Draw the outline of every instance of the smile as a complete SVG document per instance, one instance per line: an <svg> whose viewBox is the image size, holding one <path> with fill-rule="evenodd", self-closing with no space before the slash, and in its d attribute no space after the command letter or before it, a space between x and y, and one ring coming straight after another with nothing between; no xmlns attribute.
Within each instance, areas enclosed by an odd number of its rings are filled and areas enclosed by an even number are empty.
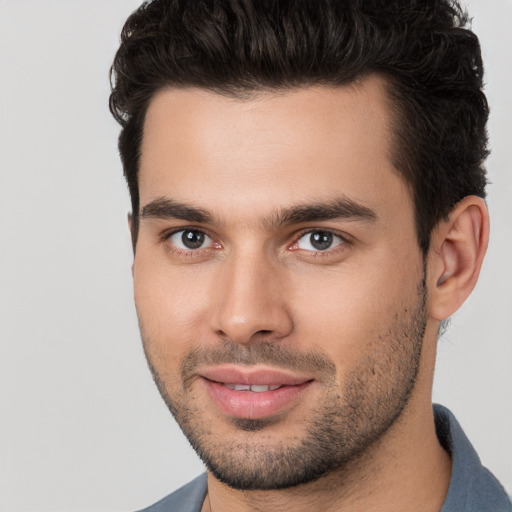
<svg viewBox="0 0 512 512"><path fill-rule="evenodd" d="M203 384L207 395L217 411L228 417L235 418L255 419L268 418L289 411L301 401L303 395L312 385L314 381L310 375L306 376L279 369L257 366L250 367L233 365L218 366L203 369L199 372L200 380Z"/></svg>

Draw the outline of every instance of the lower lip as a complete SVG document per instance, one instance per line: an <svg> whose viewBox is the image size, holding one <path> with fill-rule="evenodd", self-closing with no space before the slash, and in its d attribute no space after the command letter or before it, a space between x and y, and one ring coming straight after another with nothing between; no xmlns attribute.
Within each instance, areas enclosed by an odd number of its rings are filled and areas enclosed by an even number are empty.
<svg viewBox="0 0 512 512"><path fill-rule="evenodd" d="M222 384L206 379L202 379L205 384L207 392L222 412L229 416L237 418L254 419L258 419L270 417L293 405L303 393L312 384L312 380L299 385L285 386L272 391L257 392L245 391L236 391L228 388Z"/></svg>

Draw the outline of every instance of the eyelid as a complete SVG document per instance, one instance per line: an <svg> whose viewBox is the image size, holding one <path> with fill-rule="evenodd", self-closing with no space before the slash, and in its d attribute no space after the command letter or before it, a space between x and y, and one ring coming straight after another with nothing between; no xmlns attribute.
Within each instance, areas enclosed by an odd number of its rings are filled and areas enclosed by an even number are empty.
<svg viewBox="0 0 512 512"><path fill-rule="evenodd" d="M180 232L187 231L195 231L200 232L213 239L213 238L208 232L208 230L194 226L188 225L183 226L177 226L172 228L168 228L162 231L160 235L161 240L164 241L168 239L173 235Z"/></svg>
<svg viewBox="0 0 512 512"><path fill-rule="evenodd" d="M297 233L294 237L294 241L292 243L289 247L289 249L298 251L300 250L313 253L316 255L326 255L331 254L337 250L344 250L347 246L352 244L352 239L347 234L337 231L336 229L328 228L316 227L318 228L306 228ZM323 251L319 250L315 251L297 248L292 248L297 245L300 239L309 234L319 232L332 234L334 236L340 239L343 242L337 245L332 248L327 249Z"/></svg>
<svg viewBox="0 0 512 512"><path fill-rule="evenodd" d="M160 238L163 243L169 242L169 250L179 254L179 253L192 255L211 249L217 249L222 247L208 231L208 230L201 227L192 226L188 226L179 226L165 230L161 233ZM178 247L170 242L171 237L176 234L187 231L192 231L202 233L207 238L211 240L211 242L208 246L195 249L184 248Z"/></svg>

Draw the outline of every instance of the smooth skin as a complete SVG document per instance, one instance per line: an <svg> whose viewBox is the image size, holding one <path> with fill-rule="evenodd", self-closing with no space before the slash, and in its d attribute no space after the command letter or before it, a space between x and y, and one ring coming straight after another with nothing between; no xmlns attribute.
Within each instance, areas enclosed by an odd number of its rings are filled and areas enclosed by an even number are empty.
<svg viewBox="0 0 512 512"><path fill-rule="evenodd" d="M177 415L200 429L206 446L249 459L247 466L257 467L257 453L299 443L311 418L319 415L318 404L336 398L341 407L347 405L350 375L357 371L369 376L364 391L379 404L386 390L402 389L392 341L396 338L401 346L422 345L418 371L408 401L396 420L378 438L343 466L317 480L289 489L240 491L227 486L210 473L204 511L411 511L440 511L448 488L452 463L435 436L431 395L439 323L454 313L471 292L477 280L488 239L488 213L483 199L467 196L433 232L426 266L418 244L410 191L390 161L392 111L381 78L373 76L355 84L337 88L315 87L259 94L250 99L237 99L198 89L167 89L159 92L150 103L145 122L139 176L141 218L133 268L135 296L145 351L163 396ZM312 372L312 385L257 432L244 430L209 398L200 374L182 383L182 361L194 350L214 351L225 341L250 349L260 343L277 344L298 355L318 351L335 364L335 379L328 384ZM335 201L360 207L355 213L327 219L310 220L285 214L305 205L330 205ZM423 277L426 290L424 339L409 340L406 333L407 314L421 303L418 289ZM326 248L311 243L311 232L330 235ZM389 370L379 375L380 361L390 361ZM183 244L183 234L187 229L193 244Z"/></svg>

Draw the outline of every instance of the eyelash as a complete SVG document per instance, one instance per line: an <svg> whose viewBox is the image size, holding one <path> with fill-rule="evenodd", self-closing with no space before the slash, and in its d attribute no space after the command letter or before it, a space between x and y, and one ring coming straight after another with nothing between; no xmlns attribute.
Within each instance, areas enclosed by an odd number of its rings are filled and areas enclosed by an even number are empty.
<svg viewBox="0 0 512 512"><path fill-rule="evenodd" d="M350 243L350 242L347 236L332 229L327 229L318 228L314 229L309 229L302 231L295 236L295 241L288 247L291 247L298 244L301 239L306 236L315 233L319 233L328 234L339 239L340 243L334 247L323 250L318 250L316 251L297 248L291 250L298 251L304 250L309 253L309 257L317 258L322 257L328 257L346 250Z"/></svg>
<svg viewBox="0 0 512 512"><path fill-rule="evenodd" d="M288 250L297 251L303 251L309 253L307 257L315 258L331 256L347 249L351 242L346 235L330 229L315 228L302 231L296 234L292 243L288 245ZM191 258L204 255L204 252L212 249L211 246L194 249L182 249L169 242L172 236L179 233L183 233L188 231L202 234L211 239L214 245L213 249L216 250L222 248L221 244L214 242L214 238L208 234L206 230L192 227L182 227L163 233L161 238L163 243L167 243L168 250L177 255ZM297 245L302 238L313 233L324 233L340 239L340 243L333 248L329 248L325 250L309 250L291 247Z"/></svg>
<svg viewBox="0 0 512 512"><path fill-rule="evenodd" d="M191 227L180 227L167 232L163 233L161 238L163 242L167 244L167 249L171 252L180 256L191 258L203 255L205 251L208 251L212 249L212 247L202 247L195 249L182 249L169 242L172 236L179 233L183 233L188 231L202 234L212 240L217 247L214 247L215 250L221 248L221 245L213 241L213 237L208 234L204 229L200 229Z"/></svg>

